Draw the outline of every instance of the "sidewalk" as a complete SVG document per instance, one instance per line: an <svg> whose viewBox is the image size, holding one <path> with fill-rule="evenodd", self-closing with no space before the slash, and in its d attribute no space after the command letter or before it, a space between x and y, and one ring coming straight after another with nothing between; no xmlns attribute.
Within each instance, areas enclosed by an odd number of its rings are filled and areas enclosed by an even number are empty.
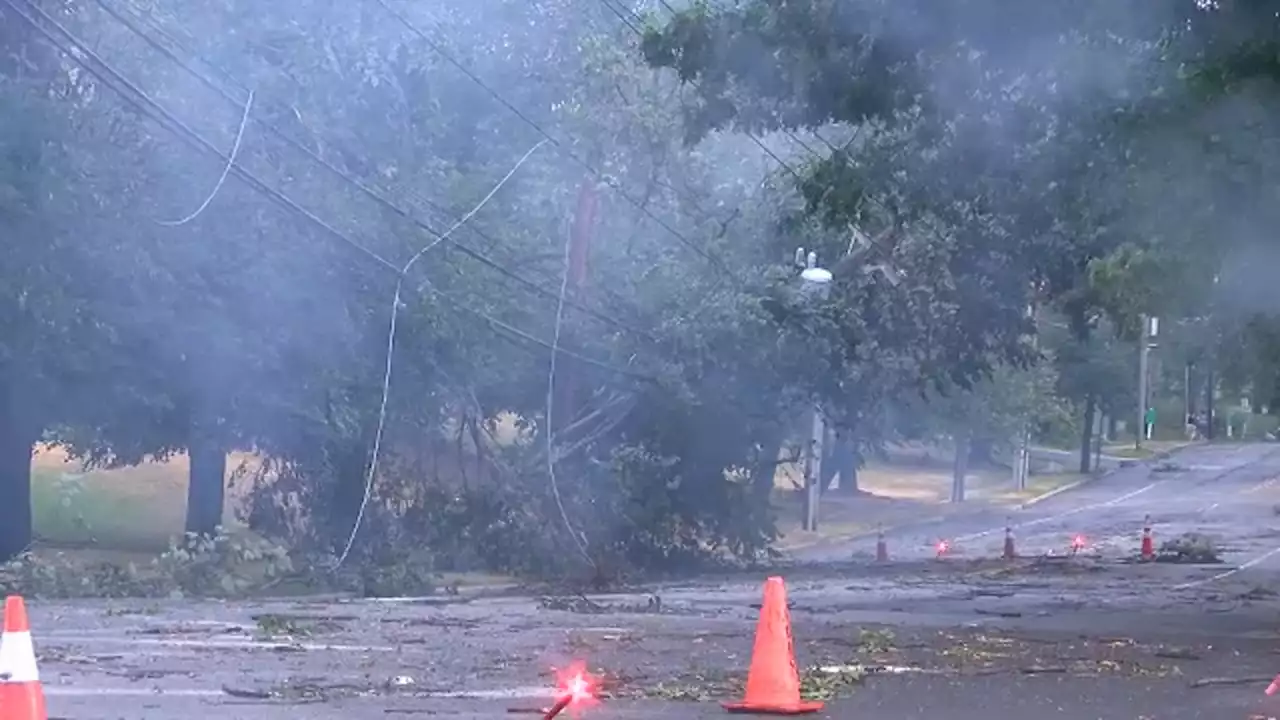
<svg viewBox="0 0 1280 720"><path fill-rule="evenodd" d="M819 529L815 532L801 531L802 495L797 491L780 491L775 502L779 517L777 525L781 536L775 547L783 551L793 551L830 543L844 542L874 533L881 528L888 530L901 525L934 522L960 515L1016 506L1088 477L1072 473L1032 476L1025 491L1015 491L1009 472L1004 470L982 471L971 475L966 482L966 500L962 503L950 503L951 480L950 471L938 469L884 467L867 469L859 475L860 495L842 495L839 490L827 491L820 504Z"/></svg>
<svg viewBox="0 0 1280 720"><path fill-rule="evenodd" d="M1164 457L1186 447L1205 443L1207 441L1191 441L1183 440L1161 441L1143 441L1141 450L1135 449L1133 441L1104 445L1104 452L1109 455L1126 460L1151 459Z"/></svg>

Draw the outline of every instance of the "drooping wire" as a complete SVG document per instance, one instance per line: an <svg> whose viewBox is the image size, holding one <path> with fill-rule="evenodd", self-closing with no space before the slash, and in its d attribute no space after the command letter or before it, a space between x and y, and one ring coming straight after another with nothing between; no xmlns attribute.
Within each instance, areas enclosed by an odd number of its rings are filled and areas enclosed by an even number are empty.
<svg viewBox="0 0 1280 720"><path fill-rule="evenodd" d="M105 86L119 93L125 101L145 116L156 121L190 145L225 159L219 151L175 118L91 51L86 45L63 27L36 8L30 8L33 14L42 16L71 47L64 46L54 34L16 4L22 0L0 0L13 9L16 13L69 58ZM287 208L293 210L339 239L363 251L385 266L400 270L272 189L233 163L232 169L254 189ZM375 445L374 458L379 457L392 371L396 326L405 276L402 272L398 278L392 315L389 324L387 362L384 371L384 389L379 411L381 420L378 441ZM464 304L453 301L460 309L475 313L508 334L539 345L547 345L534 337ZM542 143L540 143L522 157L520 161L478 205L446 233L446 237L459 228L482 207ZM632 372L603 364L596 360L557 349L557 351L622 374L649 380ZM348 556L367 507L368 494L362 500L360 515L341 560ZM371 458L370 478L376 477L376 466ZM371 486L366 486L366 493L371 492Z"/></svg>
<svg viewBox="0 0 1280 720"><path fill-rule="evenodd" d="M398 315L401 304L404 281L414 264L429 251L443 242L484 207L538 149L548 142L542 139L525 153L515 164L474 207L438 238L422 248L400 268L391 306L386 348L386 358L379 405L379 411L370 460L368 465L362 499L352 528L343 550L332 567L337 570L348 558L355 542L371 497L381 453L381 448L386 422L386 412L390 394Z"/></svg>
<svg viewBox="0 0 1280 720"><path fill-rule="evenodd" d="M124 101L193 147L224 161L227 156L160 105L108 64L81 40L50 16L27 0L0 0L13 9L18 16L47 39L71 60L104 85L118 92ZM389 260L343 233L256 177L238 163L233 163L230 170L253 189L285 209L298 215L328 235L351 247L383 267L395 271L399 268ZM71 48L64 47L57 36L61 37ZM54 28L56 32L46 28L45 24Z"/></svg>
<svg viewBox="0 0 1280 720"><path fill-rule="evenodd" d="M438 42L434 40L385 0L370 0L378 5L407 30L426 44L441 57L523 122L544 137L566 157L582 167L597 180L611 187L626 201L658 225L683 245L705 260L726 276L734 277L735 273L723 260L689 239L652 211L643 203L627 194L617 182L607 177L584 160L494 89L474 72L450 53Z"/></svg>
<svg viewBox="0 0 1280 720"><path fill-rule="evenodd" d="M274 125L255 115L253 120L279 139L305 155L318 165L386 209L407 220L434 237L439 237L440 233L408 210L393 202L377 190L344 171ZM133 20L105 0L95 0L101 9L194 78L231 102L239 103L228 91L194 68L191 63L149 35ZM557 297L555 292L523 276L473 247L453 237L449 237L448 242L462 253L530 290L551 299ZM572 300L566 300L571 306L608 324L649 340L655 340L652 333L635 327L595 308ZM196 58L223 76L229 83L242 89L247 89L227 71L209 60L193 53ZM470 224L466 229L495 246L500 243L475 226ZM449 210L423 198L424 203L439 212L449 214ZM169 42L181 48L181 43L169 37ZM164 30L153 28L168 37Z"/></svg>
<svg viewBox="0 0 1280 720"><path fill-rule="evenodd" d="M156 220L157 224L173 227L184 225L199 216L211 203L222 187L230 173L238 155L255 95L251 89L248 96L233 146L225 164L221 174L212 190L201 204L189 215L177 221L170 221Z"/></svg>

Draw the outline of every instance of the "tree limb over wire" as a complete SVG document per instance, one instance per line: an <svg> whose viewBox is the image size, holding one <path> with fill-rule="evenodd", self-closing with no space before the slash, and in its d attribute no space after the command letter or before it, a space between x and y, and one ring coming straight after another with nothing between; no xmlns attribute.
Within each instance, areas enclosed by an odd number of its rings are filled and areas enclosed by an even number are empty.
<svg viewBox="0 0 1280 720"><path fill-rule="evenodd" d="M446 240L450 235L477 214L511 178L533 153L546 143L545 138L527 151L515 164L475 206L444 233L418 251L400 269L391 305L386 350L386 355L377 422L369 465L367 470L363 495L352 530L343 550L334 565L335 570L343 564L352 550L370 500L381 452L381 446L386 423L386 416L392 373L398 315L402 300L405 279L412 266L430 250Z"/></svg>

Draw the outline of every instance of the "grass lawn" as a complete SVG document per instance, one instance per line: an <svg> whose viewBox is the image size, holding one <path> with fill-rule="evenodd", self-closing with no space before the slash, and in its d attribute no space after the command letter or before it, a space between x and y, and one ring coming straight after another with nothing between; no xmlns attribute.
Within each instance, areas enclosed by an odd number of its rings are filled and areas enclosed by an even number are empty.
<svg viewBox="0 0 1280 720"><path fill-rule="evenodd" d="M85 472L58 449L44 449L34 455L32 469L33 511L37 543L33 551L38 557L60 553L78 563L146 564L167 549L171 539L180 536L184 528L188 463L184 455L162 463L153 462L129 468ZM440 585L479 588L505 586L514 582L511 577L481 572L443 573L436 578ZM234 510L243 498L237 487L228 485L226 527L235 528ZM245 461L252 462L252 456L233 454L228 461L229 476ZM275 592L288 592L280 587Z"/></svg>
<svg viewBox="0 0 1280 720"><path fill-rule="evenodd" d="M32 467L33 516L36 536L40 544L61 547L93 547L130 552L155 553L166 549L170 539L182 533L185 513L188 464L185 457L176 457L164 463L147 463L131 468L85 471L58 449L42 449L34 456ZM229 491L228 526L233 522L233 509L237 496ZM234 455L229 459L228 472L234 470L244 458Z"/></svg>

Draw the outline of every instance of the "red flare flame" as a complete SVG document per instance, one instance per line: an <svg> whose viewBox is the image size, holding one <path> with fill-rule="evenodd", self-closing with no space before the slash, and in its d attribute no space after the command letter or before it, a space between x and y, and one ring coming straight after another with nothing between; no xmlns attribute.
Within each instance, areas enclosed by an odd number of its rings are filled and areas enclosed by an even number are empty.
<svg viewBox="0 0 1280 720"><path fill-rule="evenodd" d="M561 699L568 698L570 707L578 706L595 702L595 691L598 681L586 671L585 664L580 662L574 662L568 667L557 672L557 697Z"/></svg>
<svg viewBox="0 0 1280 720"><path fill-rule="evenodd" d="M945 540L941 540L937 543L936 550L938 555L941 555L947 552L949 548L949 543Z"/></svg>
<svg viewBox="0 0 1280 720"><path fill-rule="evenodd" d="M1082 535L1077 535L1073 537L1071 544L1074 549L1083 549L1086 545L1086 538Z"/></svg>

